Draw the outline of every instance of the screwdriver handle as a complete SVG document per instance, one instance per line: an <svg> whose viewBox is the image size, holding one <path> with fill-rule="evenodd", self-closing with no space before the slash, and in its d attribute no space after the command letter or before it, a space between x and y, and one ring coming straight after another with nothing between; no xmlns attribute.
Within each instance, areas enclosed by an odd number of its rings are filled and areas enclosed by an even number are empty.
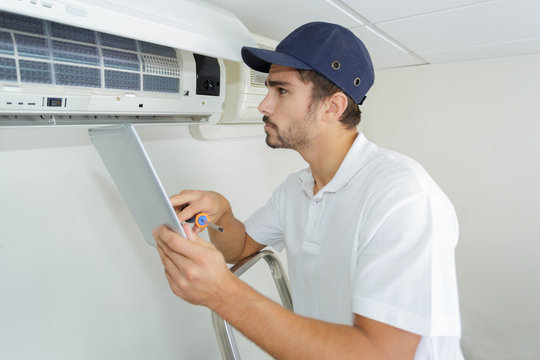
<svg viewBox="0 0 540 360"><path fill-rule="evenodd" d="M208 226L212 227L212 228L221 232L225 231L224 230L223 228L219 226L208 221L208 216L206 213L202 212L195 215L186 221L186 222L191 223L193 223L198 227L202 229L206 228Z"/></svg>
<svg viewBox="0 0 540 360"><path fill-rule="evenodd" d="M208 223L208 216L206 213L202 212L195 215L186 221L186 222L191 223L195 223L196 226L200 228L204 228L207 227Z"/></svg>

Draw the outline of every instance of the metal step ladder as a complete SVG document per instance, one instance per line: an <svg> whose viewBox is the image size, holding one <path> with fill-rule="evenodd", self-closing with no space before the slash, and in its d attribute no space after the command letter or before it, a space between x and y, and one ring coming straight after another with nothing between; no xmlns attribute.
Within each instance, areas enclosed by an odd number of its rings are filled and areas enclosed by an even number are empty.
<svg viewBox="0 0 540 360"><path fill-rule="evenodd" d="M229 269L230 271L238 277L242 275L254 265L262 259L266 261L269 267L279 294L282 303L284 307L292 311L293 309L292 298L291 298L288 279L280 260L276 254L269 250L264 250L242 260ZM214 312L212 312L212 320L218 343L223 360L239 360L240 356L238 350L231 325Z"/></svg>

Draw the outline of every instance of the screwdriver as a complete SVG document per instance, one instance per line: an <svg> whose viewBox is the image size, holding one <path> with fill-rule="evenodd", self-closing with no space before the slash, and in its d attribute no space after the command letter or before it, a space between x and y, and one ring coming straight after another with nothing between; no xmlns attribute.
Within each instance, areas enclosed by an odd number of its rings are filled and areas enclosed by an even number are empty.
<svg viewBox="0 0 540 360"><path fill-rule="evenodd" d="M212 228L221 232L225 232L223 228L215 224L208 221L208 216L206 213L202 212L195 215L186 221L186 222L191 223L195 223L196 226L202 229L207 228L205 227L209 226Z"/></svg>

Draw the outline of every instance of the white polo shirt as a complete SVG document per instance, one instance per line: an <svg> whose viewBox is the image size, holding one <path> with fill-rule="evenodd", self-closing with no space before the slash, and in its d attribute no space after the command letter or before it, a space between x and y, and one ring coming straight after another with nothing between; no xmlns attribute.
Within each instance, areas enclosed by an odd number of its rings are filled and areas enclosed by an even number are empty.
<svg viewBox="0 0 540 360"><path fill-rule="evenodd" d="M294 311L301 315L329 322L352 325L355 313L423 336L414 359L463 359L458 342L461 334L454 255L454 251L458 237L458 224L453 206L443 192L419 164L400 154L378 147L359 134L333 179L314 196L313 191L314 181L309 168L290 175L275 191L265 206L256 211L245 223L247 233L258 242L280 250L286 247Z"/></svg>

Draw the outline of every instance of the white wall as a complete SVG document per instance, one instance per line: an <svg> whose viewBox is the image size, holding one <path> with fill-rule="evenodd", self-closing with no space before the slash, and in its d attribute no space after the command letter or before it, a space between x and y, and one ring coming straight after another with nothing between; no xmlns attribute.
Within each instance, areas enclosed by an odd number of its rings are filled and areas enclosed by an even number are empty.
<svg viewBox="0 0 540 360"><path fill-rule="evenodd" d="M0 359L220 359L208 309L190 305L175 297L168 288L156 250L145 243L87 135L87 127L0 128ZM141 137L168 193L173 194L184 188L213 189L229 197L238 218L243 219L264 203L274 188L290 172L305 166L303 160L293 152L269 149L262 136L245 139L206 142L194 140L190 135L187 126L137 126ZM278 299L269 274L262 264L249 277L259 290ZM246 358L266 358L257 348L239 343Z"/></svg>
<svg viewBox="0 0 540 360"><path fill-rule="evenodd" d="M88 138L85 127L50 128L0 128L0 359L218 359L219 355L208 311L177 299L169 292L156 251L144 242ZM426 167L454 202L461 223L461 239L456 253L464 332L463 347L468 360L537 359L540 353L540 281L540 223L537 218L540 213L540 162L537 158L540 153L540 108L535 104L540 92L540 55L518 58L378 71L376 83L364 106L364 129L368 137L379 144L408 154ZM141 136L169 194L184 188L214 189L228 195L239 218L244 218L262 204L285 175L305 165L294 152L267 149L262 137L210 142L192 140L185 126L138 126ZM262 266L251 278L266 290L273 287ZM254 348L248 348L246 358L266 358Z"/></svg>
<svg viewBox="0 0 540 360"><path fill-rule="evenodd" d="M394 69L377 72L375 85L365 103L363 128L369 138L380 145L397 150L414 158L424 165L451 198L457 210L461 228L461 236L457 251L457 265L463 327L462 347L469 360L540 359L540 220L540 159L540 56L523 57L464 63Z"/></svg>

